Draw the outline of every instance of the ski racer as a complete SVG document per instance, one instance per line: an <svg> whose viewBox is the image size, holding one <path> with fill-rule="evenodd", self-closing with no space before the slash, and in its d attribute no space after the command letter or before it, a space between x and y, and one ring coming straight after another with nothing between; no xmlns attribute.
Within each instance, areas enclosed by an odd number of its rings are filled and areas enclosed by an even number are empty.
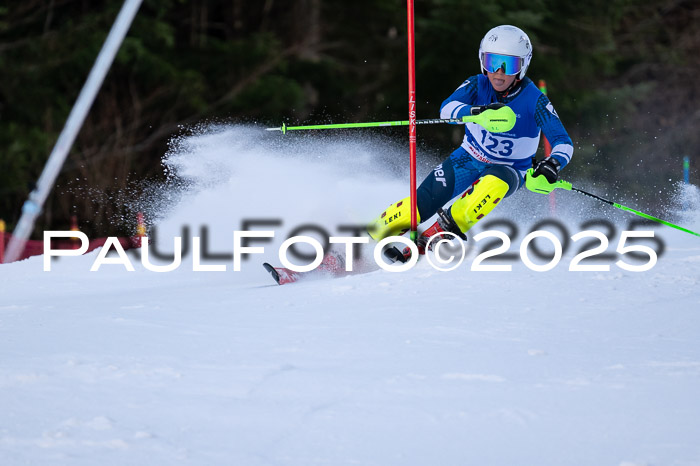
<svg viewBox="0 0 700 466"><path fill-rule="evenodd" d="M487 32L480 44L479 57L482 73L467 79L441 105L440 117L444 119L456 118L488 112L507 104L517 116L514 128L507 133L492 133L474 123L465 123L465 134L462 144L427 176L417 190L417 217L419 223L438 213L437 221L422 233L417 242L418 250L422 254L429 239L434 235L447 236L444 231L466 240L465 233L490 212L505 198L511 195L524 184L525 173L532 165L539 143L540 131L544 132L552 147L551 156L540 161L534 168L534 176L544 176L550 184L558 179L559 171L570 162L573 151L572 142L551 103L526 75L532 56L532 45L526 33L519 28L509 25L501 25ZM378 241L390 236L401 235L410 229L410 198L408 197L391 205L367 227L371 237ZM444 204L459 196L449 208L443 209Z"/></svg>

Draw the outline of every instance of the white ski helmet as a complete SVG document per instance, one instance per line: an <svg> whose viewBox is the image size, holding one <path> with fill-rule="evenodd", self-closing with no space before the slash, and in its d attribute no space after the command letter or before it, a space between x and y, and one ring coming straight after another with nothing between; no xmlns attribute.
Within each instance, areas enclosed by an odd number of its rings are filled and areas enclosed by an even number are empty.
<svg viewBox="0 0 700 466"><path fill-rule="evenodd" d="M532 45L526 33L517 27L509 25L501 25L494 28L487 32L480 44L479 52L479 56L482 72L495 72L498 68L503 68L506 75L513 75L517 74L518 79L522 79L525 75L532 57Z"/></svg>

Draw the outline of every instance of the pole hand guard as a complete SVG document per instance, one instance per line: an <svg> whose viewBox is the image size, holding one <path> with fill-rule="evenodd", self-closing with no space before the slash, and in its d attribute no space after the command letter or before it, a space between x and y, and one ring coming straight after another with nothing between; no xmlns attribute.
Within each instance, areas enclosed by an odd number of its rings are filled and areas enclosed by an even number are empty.
<svg viewBox="0 0 700 466"><path fill-rule="evenodd" d="M554 189L561 188L567 190L572 190L572 184L564 180L559 180L554 183L549 183L544 176L533 176L534 172L533 168L527 169L525 180L527 189L533 192L544 194L550 194Z"/></svg>
<svg viewBox="0 0 700 466"><path fill-rule="evenodd" d="M513 129L516 123L517 116L511 108L507 106L503 106L496 109L487 109L475 115L466 116L462 117L462 122L466 123L470 122L478 124L490 132L498 133L507 132Z"/></svg>

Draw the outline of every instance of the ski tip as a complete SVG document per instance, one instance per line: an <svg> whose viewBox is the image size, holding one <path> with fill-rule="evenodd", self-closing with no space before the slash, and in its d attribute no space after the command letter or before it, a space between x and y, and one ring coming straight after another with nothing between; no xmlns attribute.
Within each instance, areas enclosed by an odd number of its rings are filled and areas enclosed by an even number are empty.
<svg viewBox="0 0 700 466"><path fill-rule="evenodd" d="M396 246L392 246L387 248L383 252L384 256L388 259L393 263L398 262L405 263L409 260L404 255L401 250L399 250Z"/></svg>
<svg viewBox="0 0 700 466"><path fill-rule="evenodd" d="M275 281L279 286L280 283L280 279L279 274L271 264L267 263L263 263L263 267L269 272Z"/></svg>

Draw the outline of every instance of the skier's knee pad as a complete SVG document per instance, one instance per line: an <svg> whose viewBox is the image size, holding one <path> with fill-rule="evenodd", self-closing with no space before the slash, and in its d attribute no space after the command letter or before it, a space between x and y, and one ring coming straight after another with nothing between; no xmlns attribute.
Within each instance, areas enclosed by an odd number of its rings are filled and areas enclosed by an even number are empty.
<svg viewBox="0 0 700 466"><path fill-rule="evenodd" d="M454 202L450 208L450 212L455 222L462 232L466 232L482 218L492 211L505 196L509 190L509 184L494 175L485 175L475 182L458 200Z"/></svg>
<svg viewBox="0 0 700 466"><path fill-rule="evenodd" d="M390 236L398 236L409 230L411 226L410 197L407 197L389 206L384 212L367 227L368 232L374 240L379 241ZM418 221L420 223L420 217L417 210L416 213Z"/></svg>
<svg viewBox="0 0 700 466"><path fill-rule="evenodd" d="M508 191L504 197L508 197L516 191L524 180L514 168L506 165L494 165L484 171L482 175L482 178L487 175L492 175L506 182L509 187Z"/></svg>

